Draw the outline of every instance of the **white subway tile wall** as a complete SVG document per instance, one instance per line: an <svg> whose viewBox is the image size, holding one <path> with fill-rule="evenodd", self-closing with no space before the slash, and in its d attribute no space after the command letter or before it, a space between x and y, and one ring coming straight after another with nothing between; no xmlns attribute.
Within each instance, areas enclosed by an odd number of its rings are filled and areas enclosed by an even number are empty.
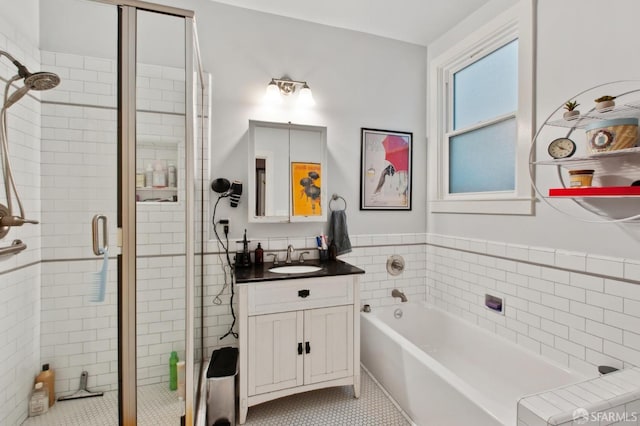
<svg viewBox="0 0 640 426"><path fill-rule="evenodd" d="M40 289L39 285L40 275L40 265L36 264L13 272L0 273L0 361L0 372L6 385L0 389L0 424L7 425L20 424L26 416L28 400L33 386L33 379L39 370L40 354Z"/></svg>
<svg viewBox="0 0 640 426"><path fill-rule="evenodd" d="M0 376L5 384L0 391L0 424L18 424L26 417L28 400L33 384L33 377L40 369L40 264L41 250L40 225L27 225L11 230L0 242L0 247L8 246L17 238L27 244L27 249L18 256L0 257ZM40 181L40 162L41 112L38 92L31 92L7 110L7 120L9 148L15 181L28 219L41 220ZM31 70L40 71L40 57L38 48L19 32L5 16L0 15L0 50L7 51ZM4 87L5 82L17 73L12 63L5 58L0 61L0 84ZM4 189L0 189L0 203L6 205ZM4 180L0 172L0 188L4 188ZM23 85L19 81L10 92ZM18 213L16 204L14 200L14 213Z"/></svg>
<svg viewBox="0 0 640 426"><path fill-rule="evenodd" d="M426 251L427 301L467 319L520 344L567 367L593 375L597 366L602 364L623 368L640 365L640 283L626 281L625 270L630 271L638 262L617 258L612 258L546 248L506 245L493 241L478 242L460 243L461 238L428 234ZM486 292L504 298L505 316L497 315L483 306ZM459 246L469 247L464 251L460 251Z"/></svg>

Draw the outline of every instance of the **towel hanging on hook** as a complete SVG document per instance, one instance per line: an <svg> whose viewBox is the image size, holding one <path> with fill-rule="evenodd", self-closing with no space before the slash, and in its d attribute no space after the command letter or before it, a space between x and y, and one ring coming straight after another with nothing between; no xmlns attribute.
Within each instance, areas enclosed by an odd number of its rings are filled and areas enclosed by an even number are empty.
<svg viewBox="0 0 640 426"><path fill-rule="evenodd" d="M342 200L344 204L344 208L340 210L346 210L347 206L346 200L341 196L338 196L340 195L334 193L331 198L330 202L329 203L329 209L330 211L334 211L334 210L331 203L340 199Z"/></svg>

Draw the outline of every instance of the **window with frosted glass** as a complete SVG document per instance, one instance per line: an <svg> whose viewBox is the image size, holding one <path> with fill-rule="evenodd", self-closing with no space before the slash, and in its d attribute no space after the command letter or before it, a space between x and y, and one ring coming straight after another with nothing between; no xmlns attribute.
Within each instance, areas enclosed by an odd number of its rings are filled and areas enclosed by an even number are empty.
<svg viewBox="0 0 640 426"><path fill-rule="evenodd" d="M453 133L449 137L449 193L462 193L504 191L513 191L515 187L515 151L517 136L515 115L518 102L518 41L514 40L453 74L453 103L451 123Z"/></svg>
<svg viewBox="0 0 640 426"><path fill-rule="evenodd" d="M511 191L515 189L516 121L514 117L488 126L454 136L449 139L449 193L461 193L503 191Z"/></svg>

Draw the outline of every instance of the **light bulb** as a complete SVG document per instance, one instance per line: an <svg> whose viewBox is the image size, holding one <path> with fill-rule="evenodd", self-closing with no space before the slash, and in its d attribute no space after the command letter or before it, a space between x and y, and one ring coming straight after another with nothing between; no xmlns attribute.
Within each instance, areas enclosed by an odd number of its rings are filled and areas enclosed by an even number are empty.
<svg viewBox="0 0 640 426"><path fill-rule="evenodd" d="M280 94L280 90L277 85L273 78L266 88L265 101L270 104L282 104L282 98Z"/></svg>
<svg viewBox="0 0 640 426"><path fill-rule="evenodd" d="M298 96L298 104L304 107L314 106L315 105L315 101L313 98L312 92L308 85L304 83L303 87L302 87Z"/></svg>

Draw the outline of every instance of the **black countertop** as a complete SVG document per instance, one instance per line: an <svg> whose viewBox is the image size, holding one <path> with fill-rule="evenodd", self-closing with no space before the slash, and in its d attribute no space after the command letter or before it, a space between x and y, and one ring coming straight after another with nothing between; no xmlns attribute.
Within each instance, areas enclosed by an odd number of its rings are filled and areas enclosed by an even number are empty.
<svg viewBox="0 0 640 426"><path fill-rule="evenodd" d="M235 268L236 284L244 284L257 282L309 278L357 274L364 274L366 271L340 260L328 261L321 262L317 260L309 260L301 264L297 262L288 265L282 262L276 265L270 262L259 265L252 264L250 267L242 268ZM315 272L303 273L294 273L286 274L269 272L269 268L283 266L295 266L298 265L320 266L323 268Z"/></svg>

